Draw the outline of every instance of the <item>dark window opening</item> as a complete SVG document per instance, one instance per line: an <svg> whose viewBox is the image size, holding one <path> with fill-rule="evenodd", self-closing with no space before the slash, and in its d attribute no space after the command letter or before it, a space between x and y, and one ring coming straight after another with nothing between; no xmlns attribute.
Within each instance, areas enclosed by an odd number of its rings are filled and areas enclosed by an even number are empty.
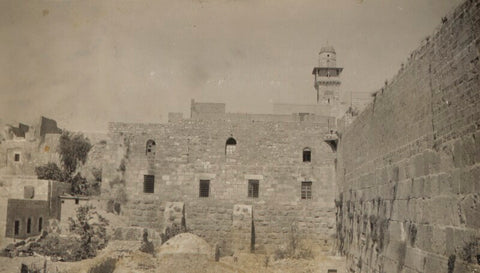
<svg viewBox="0 0 480 273"><path fill-rule="evenodd" d="M15 153L14 157L14 161L17 162L21 161L20 160L20 155L21 154Z"/></svg>
<svg viewBox="0 0 480 273"><path fill-rule="evenodd" d="M248 180L248 197L257 198L259 197L259 180Z"/></svg>
<svg viewBox="0 0 480 273"><path fill-rule="evenodd" d="M155 155L155 148L156 144L155 141L150 139L150 140L147 141L146 146L146 155Z"/></svg>
<svg viewBox="0 0 480 273"><path fill-rule="evenodd" d="M210 180L200 180L199 189L199 197L209 197L209 193L210 187L209 188L210 182Z"/></svg>
<svg viewBox="0 0 480 273"><path fill-rule="evenodd" d="M77 197L75 200L75 204L78 205L79 203L79 199Z"/></svg>
<svg viewBox="0 0 480 273"><path fill-rule="evenodd" d="M28 218L27 223L27 232L26 230L27 234L31 233L31 218Z"/></svg>
<svg viewBox="0 0 480 273"><path fill-rule="evenodd" d="M154 175L144 175L144 190L143 188L144 193L154 193L154 185L155 179Z"/></svg>
<svg viewBox="0 0 480 273"><path fill-rule="evenodd" d="M311 162L311 150L309 148L305 148L303 151L303 162Z"/></svg>
<svg viewBox="0 0 480 273"><path fill-rule="evenodd" d="M225 151L226 155L233 154L235 152L236 148L237 141L236 143L236 141L233 137L229 137L226 142Z"/></svg>
<svg viewBox="0 0 480 273"><path fill-rule="evenodd" d="M38 231L41 232L43 228L43 219L41 216L38 221Z"/></svg>
<svg viewBox="0 0 480 273"><path fill-rule="evenodd" d="M19 232L20 224L19 220L15 220L14 229L14 235L19 235Z"/></svg>
<svg viewBox="0 0 480 273"><path fill-rule="evenodd" d="M312 199L312 182L310 181L303 181L301 185L301 199Z"/></svg>

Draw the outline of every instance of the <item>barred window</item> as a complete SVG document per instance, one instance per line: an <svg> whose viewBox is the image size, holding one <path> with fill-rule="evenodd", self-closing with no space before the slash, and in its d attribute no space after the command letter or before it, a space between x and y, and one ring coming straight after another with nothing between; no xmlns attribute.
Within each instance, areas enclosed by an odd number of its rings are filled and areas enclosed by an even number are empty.
<svg viewBox="0 0 480 273"><path fill-rule="evenodd" d="M301 199L312 199L312 182L310 181L305 181L301 183Z"/></svg>
<svg viewBox="0 0 480 273"><path fill-rule="evenodd" d="M144 193L154 193L154 185L155 179L154 175L144 175Z"/></svg>
<svg viewBox="0 0 480 273"><path fill-rule="evenodd" d="M304 148L303 153L303 162L311 162L311 152L310 148Z"/></svg>
<svg viewBox="0 0 480 273"><path fill-rule="evenodd" d="M248 180L248 197L257 198L259 197L259 180Z"/></svg>
<svg viewBox="0 0 480 273"><path fill-rule="evenodd" d="M199 197L209 197L210 184L210 180L200 180L199 187Z"/></svg>
<svg viewBox="0 0 480 273"><path fill-rule="evenodd" d="M20 154L19 153L15 153L14 156L14 160L15 162L19 162L20 160Z"/></svg>

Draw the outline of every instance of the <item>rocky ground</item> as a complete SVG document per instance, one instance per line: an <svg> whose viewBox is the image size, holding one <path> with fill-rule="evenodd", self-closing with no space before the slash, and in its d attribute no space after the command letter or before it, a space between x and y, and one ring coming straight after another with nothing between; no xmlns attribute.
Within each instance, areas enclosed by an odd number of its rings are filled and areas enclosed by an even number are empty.
<svg viewBox="0 0 480 273"><path fill-rule="evenodd" d="M180 234L170 240L160 247L155 248L154 254L139 251L141 242L137 241L111 241L106 249L101 251L97 257L77 262L54 262L42 256L21 257L9 258L0 256L0 272L20 272L22 262L32 268L43 269L45 264L49 273L131 273L137 273L180 272L185 273L202 272L211 273L215 272L230 273L247 273L260 272L271 273L275 272L284 273L327 273L328 269L335 269L339 272L345 273L344 259L339 257L325 256L318 256L311 259L286 259L274 260L273 255L242 253L220 258L218 262L215 261L214 252L206 242L192 234Z"/></svg>

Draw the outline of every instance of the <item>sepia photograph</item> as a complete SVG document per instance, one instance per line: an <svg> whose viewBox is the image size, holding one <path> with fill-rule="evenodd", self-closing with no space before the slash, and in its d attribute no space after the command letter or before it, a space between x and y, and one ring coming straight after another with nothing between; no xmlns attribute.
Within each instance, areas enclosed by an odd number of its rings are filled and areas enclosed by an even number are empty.
<svg viewBox="0 0 480 273"><path fill-rule="evenodd" d="M27 0L0 0L0 273L390 273L480 273L480 0Z"/></svg>

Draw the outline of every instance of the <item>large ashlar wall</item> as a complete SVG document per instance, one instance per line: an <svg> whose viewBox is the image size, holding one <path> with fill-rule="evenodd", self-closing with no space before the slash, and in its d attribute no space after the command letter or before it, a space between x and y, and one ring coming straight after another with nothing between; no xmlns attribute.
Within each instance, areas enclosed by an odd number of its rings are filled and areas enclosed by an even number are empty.
<svg viewBox="0 0 480 273"><path fill-rule="evenodd" d="M328 134L330 117L313 120L277 121L275 116L262 116L260 121L257 116L244 114L240 117L234 114L220 113L207 119L182 119L178 117L166 124L138 124L110 123L110 138L107 151L114 156L107 157L106 162L115 166L103 166L109 173L104 173L103 194L123 183L111 179L116 175L123 179L127 201L122 206L120 213L129 217L131 226L149 227L160 231L164 228L164 210L167 202L184 202L186 226L194 233L206 238L208 242L229 248L239 246L239 251L250 251L249 246L251 239L247 234L254 230L255 251L272 251L288 241L293 224L299 238L308 239L318 245L330 247L334 241L335 225L335 156L330 146L323 141L323 135ZM143 181L146 174L155 175L155 193L143 193ZM301 181L312 181L312 200L301 200ZM249 179L259 180L259 198L250 198L247 193ZM206 198L199 197L199 182L202 178L210 180L210 196ZM229 137L235 138L237 144L233 155L226 155L226 142ZM149 139L155 140L155 156L151 160L146 154L146 144ZM312 150L312 162L303 162L302 153L307 146ZM245 209L251 216L236 214L233 208L237 205ZM244 234L235 229L235 225L242 225ZM252 217L254 227L245 228ZM118 155L123 153L123 159L119 160Z"/></svg>
<svg viewBox="0 0 480 273"><path fill-rule="evenodd" d="M432 37L427 38L421 47L412 53L407 64L383 90L379 91L373 101L351 125L341 131L338 154L337 178L339 191L336 198L337 216L338 247L347 257L350 272L460 272L474 272L472 268L478 266L480 251L480 20L480 1L474 0L465 2L448 15Z"/></svg>

